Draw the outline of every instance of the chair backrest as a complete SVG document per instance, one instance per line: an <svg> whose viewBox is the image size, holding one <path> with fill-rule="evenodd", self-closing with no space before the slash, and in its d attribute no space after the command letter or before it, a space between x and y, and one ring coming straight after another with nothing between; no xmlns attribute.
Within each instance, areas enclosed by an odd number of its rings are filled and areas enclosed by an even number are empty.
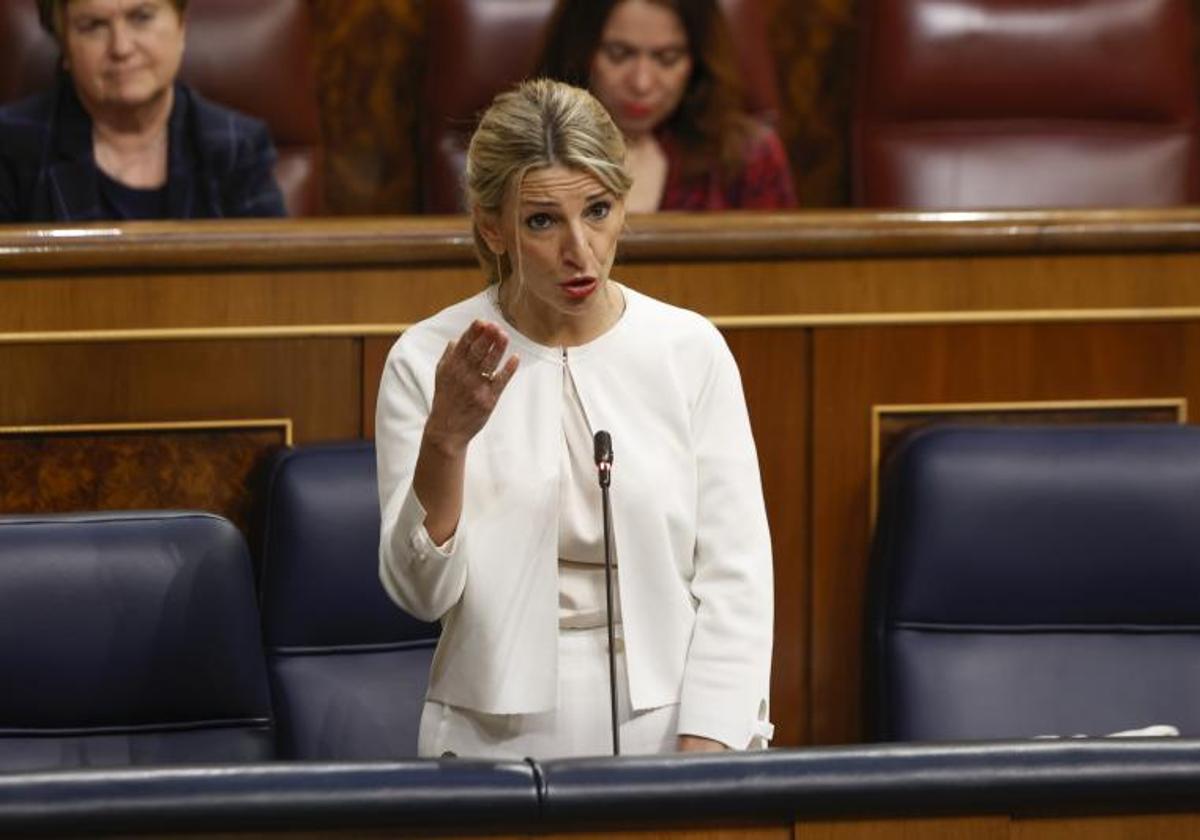
<svg viewBox="0 0 1200 840"><path fill-rule="evenodd" d="M191 0L187 12L187 45L180 78L213 101L263 120L268 126L279 155L275 171L290 216L317 215L322 205L322 148L308 5L304 0ZM0 103L19 99L52 86L60 53L52 37L40 29L34 0L8 0L0 5L0 75Z"/></svg>
<svg viewBox="0 0 1200 840"><path fill-rule="evenodd" d="M466 148L477 119L496 95L534 72L555 0L439 0L428 5L428 59L425 74L420 141L422 208L426 213L457 213L463 210L461 177L465 167ZM768 41L765 14L760 0L719 0L734 39L749 111L772 121L779 108L778 83Z"/></svg>
<svg viewBox="0 0 1200 840"><path fill-rule="evenodd" d="M280 755L284 758L341 760L415 757L418 726L439 628L410 618L386 596L379 579L379 512L374 446L369 442L307 446L283 452L273 465L269 482L262 549L260 591L268 663L275 703Z"/></svg>
<svg viewBox="0 0 1200 840"><path fill-rule="evenodd" d="M1178 205L1200 198L1200 175L1197 168L1197 87L1194 68L1192 3L1166 0L864 0L851 168L855 203L862 206L937 209L1018 207Z"/></svg>
<svg viewBox="0 0 1200 840"><path fill-rule="evenodd" d="M0 517L0 772L153 764L261 761L274 757L269 695L248 552L241 534L225 519L206 513L150 512Z"/></svg>
<svg viewBox="0 0 1200 840"><path fill-rule="evenodd" d="M867 704L876 737L886 740L959 740L1082 734L1101 735L1159 724L1174 724L1185 737L1200 734L1200 428L1176 426L1114 425L1102 427L943 427L916 434L893 455L886 473L874 548L868 635Z"/></svg>

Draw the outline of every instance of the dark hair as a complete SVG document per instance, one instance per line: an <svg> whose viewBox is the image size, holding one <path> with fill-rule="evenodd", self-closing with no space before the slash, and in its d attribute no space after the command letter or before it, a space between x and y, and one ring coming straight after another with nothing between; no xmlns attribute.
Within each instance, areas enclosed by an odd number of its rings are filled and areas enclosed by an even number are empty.
<svg viewBox="0 0 1200 840"><path fill-rule="evenodd" d="M754 124L742 110L741 85L728 26L715 0L649 0L674 12L681 22L686 33L693 67L681 103L665 123L680 143L683 171L690 175L710 170L716 159L723 174L731 178L740 169L748 136ZM538 73L582 87L590 86L590 70L605 24L614 8L624 0L558 0L548 28Z"/></svg>
<svg viewBox="0 0 1200 840"><path fill-rule="evenodd" d="M60 15L64 12L70 0L36 0L40 22L44 29L57 38L59 37L57 26ZM170 0L176 11L181 17L185 12L188 0Z"/></svg>

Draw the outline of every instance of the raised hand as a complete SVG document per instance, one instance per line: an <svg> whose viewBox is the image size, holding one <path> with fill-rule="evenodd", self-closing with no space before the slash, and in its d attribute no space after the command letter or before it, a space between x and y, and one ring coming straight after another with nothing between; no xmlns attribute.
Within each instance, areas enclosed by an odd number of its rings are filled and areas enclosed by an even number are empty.
<svg viewBox="0 0 1200 840"><path fill-rule="evenodd" d="M519 359L512 355L498 368L508 345L508 337L500 327L490 322L474 321L456 341L449 342L436 367L434 396L422 439L414 474L414 490L426 513L425 527L435 543L442 544L455 533L461 515L467 445L488 421L502 393L518 367Z"/></svg>
<svg viewBox="0 0 1200 840"><path fill-rule="evenodd" d="M498 368L508 345L507 334L497 324L477 320L472 323L456 341L449 342L436 367L434 397L425 432L427 442L437 446L448 454L464 451L468 443L484 426L495 408L501 394L518 367L519 359L512 355Z"/></svg>

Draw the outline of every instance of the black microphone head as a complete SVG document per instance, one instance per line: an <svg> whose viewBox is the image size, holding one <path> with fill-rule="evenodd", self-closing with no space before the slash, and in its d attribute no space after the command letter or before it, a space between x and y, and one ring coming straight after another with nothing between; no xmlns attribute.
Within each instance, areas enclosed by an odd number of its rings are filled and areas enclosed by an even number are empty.
<svg viewBox="0 0 1200 840"><path fill-rule="evenodd" d="M611 437L607 431L602 430L595 432L594 439L594 460L597 466L606 465L611 465L613 460L613 453Z"/></svg>

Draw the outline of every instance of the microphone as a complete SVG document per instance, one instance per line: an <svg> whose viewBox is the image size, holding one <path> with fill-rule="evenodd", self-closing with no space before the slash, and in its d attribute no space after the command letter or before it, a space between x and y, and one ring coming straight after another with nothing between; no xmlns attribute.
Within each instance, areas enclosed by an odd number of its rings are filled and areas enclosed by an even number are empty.
<svg viewBox="0 0 1200 840"><path fill-rule="evenodd" d="M614 756L620 756L620 745L616 690L615 642L613 607L613 580L611 507L609 494L613 457L612 441L609 432L601 430L594 434L594 459L597 469L602 498L603 517L606 595L606 615L610 685L611 736Z"/></svg>
<svg viewBox="0 0 1200 840"><path fill-rule="evenodd" d="M613 460L613 453L611 437L607 431L600 430L594 434L594 460L599 473L600 486L604 488L609 487L611 480L611 472Z"/></svg>

